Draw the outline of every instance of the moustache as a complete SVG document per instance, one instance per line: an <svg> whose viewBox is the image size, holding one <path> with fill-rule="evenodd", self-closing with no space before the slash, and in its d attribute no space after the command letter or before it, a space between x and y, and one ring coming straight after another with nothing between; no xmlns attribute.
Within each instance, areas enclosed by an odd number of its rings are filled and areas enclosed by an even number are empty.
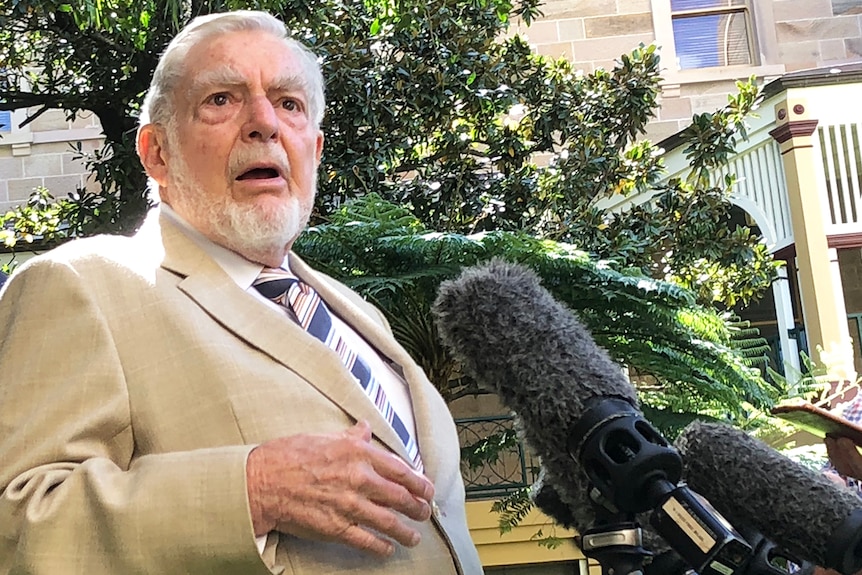
<svg viewBox="0 0 862 575"><path fill-rule="evenodd" d="M228 170L231 181L254 167L268 166L276 169L284 179L290 178L291 170L287 155L282 147L276 145L245 147L233 149L228 161Z"/></svg>

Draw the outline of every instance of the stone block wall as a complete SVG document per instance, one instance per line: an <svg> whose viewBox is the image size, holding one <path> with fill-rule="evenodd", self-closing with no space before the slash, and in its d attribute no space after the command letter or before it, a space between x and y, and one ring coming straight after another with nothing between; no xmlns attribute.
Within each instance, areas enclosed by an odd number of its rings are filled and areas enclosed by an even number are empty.
<svg viewBox="0 0 862 575"><path fill-rule="evenodd" d="M834 63L838 64L850 61L862 61L862 2L858 0L774 0L775 27L779 49L778 58L786 67L788 72L804 69L820 67Z"/></svg>
<svg viewBox="0 0 862 575"><path fill-rule="evenodd" d="M609 69L622 53L629 52L640 44L649 44L655 40L649 0L547 0L540 8L544 16L528 27L519 22L515 24L512 31L525 37L537 53L556 58L565 57L587 73L599 68Z"/></svg>
<svg viewBox="0 0 862 575"><path fill-rule="evenodd" d="M23 128L17 126L27 115L22 111L13 117L13 131L0 133L0 213L26 202L36 187L44 186L56 197L64 197L85 185L90 189L97 189L94 182L89 181L89 174L77 149L79 145L82 152L90 153L102 146L102 137L98 119L87 111L73 121L66 120L64 112L51 109Z"/></svg>
<svg viewBox="0 0 862 575"><path fill-rule="evenodd" d="M862 60L862 0L751 0L751 13L760 60L753 66L680 71L671 69L669 59L665 64L663 92L657 118L650 124L647 136L656 142L679 131L689 124L693 114L713 111L725 105L727 94L735 92L735 82L755 74L761 83L766 83L785 73L846 63ZM661 48L673 42L667 0L549 0L541 7L545 15L531 26L515 25L513 32L524 35L537 53L570 59L580 69L590 72L600 67L609 69L622 53L629 52L639 45L654 42Z"/></svg>

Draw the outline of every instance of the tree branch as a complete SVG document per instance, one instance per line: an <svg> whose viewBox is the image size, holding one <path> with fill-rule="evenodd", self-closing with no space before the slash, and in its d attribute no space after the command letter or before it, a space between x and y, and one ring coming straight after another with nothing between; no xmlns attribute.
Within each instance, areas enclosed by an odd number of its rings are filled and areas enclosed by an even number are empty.
<svg viewBox="0 0 862 575"><path fill-rule="evenodd" d="M27 116L24 121L20 123L18 127L22 128L34 121L50 109L48 106L42 106L38 111L32 114Z"/></svg>
<svg viewBox="0 0 862 575"><path fill-rule="evenodd" d="M95 101L100 101L94 98L88 100L83 96L54 93L39 93L12 91L0 91L0 110L16 110L36 106L45 106L51 108L58 108L70 111L85 110L92 110Z"/></svg>

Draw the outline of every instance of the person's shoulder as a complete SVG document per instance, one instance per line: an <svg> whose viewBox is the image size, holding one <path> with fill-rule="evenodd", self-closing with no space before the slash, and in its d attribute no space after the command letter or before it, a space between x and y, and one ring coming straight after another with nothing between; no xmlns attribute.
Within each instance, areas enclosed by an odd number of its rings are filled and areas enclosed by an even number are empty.
<svg viewBox="0 0 862 575"><path fill-rule="evenodd" d="M36 256L26 263L32 265L47 262L58 264L64 264L76 267L89 264L124 265L138 260L144 251L138 238L119 235L104 234L89 237L74 239L48 251Z"/></svg>
<svg viewBox="0 0 862 575"><path fill-rule="evenodd" d="M142 230L132 236L106 234L74 239L48 251L33 257L21 265L13 275L36 275L60 273L60 269L72 273L84 281L90 280L97 281L112 275L136 275L151 276L159 266L164 256L163 248L158 241L153 241L152 234Z"/></svg>

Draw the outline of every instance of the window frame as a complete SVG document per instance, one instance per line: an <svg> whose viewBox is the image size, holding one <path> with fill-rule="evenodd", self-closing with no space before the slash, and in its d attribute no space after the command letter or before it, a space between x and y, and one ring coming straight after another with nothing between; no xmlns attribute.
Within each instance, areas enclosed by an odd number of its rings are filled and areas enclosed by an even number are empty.
<svg viewBox="0 0 862 575"><path fill-rule="evenodd" d="M670 10L671 28L673 30L673 20L703 16L741 14L744 19L749 60L748 64L728 64L695 68L679 68L677 64L678 58L674 58L675 67L679 70L701 70L711 68L747 67L758 66L760 62L759 53L751 6L751 0L742 0L742 4L706 7L674 11L672 6ZM674 43L676 43L674 35Z"/></svg>
<svg viewBox="0 0 862 575"><path fill-rule="evenodd" d="M14 132L16 128L15 115L15 110L0 110L0 116L4 115L8 113L9 121L9 125L0 125L0 138L4 135L8 135ZM6 88L9 83L5 74L6 68L0 68L0 89ZM5 124L5 122L0 121L0 124Z"/></svg>
<svg viewBox="0 0 862 575"><path fill-rule="evenodd" d="M749 18L746 23L749 31L749 43L754 45L751 65L738 65L682 69L677 68L677 59L672 20L673 14L680 14L684 11L671 12L670 0L650 0L656 43L659 47L662 64L663 85L677 85L698 82L745 79L752 75L769 78L781 76L787 70L778 57L778 48L772 3L747 1L748 13ZM720 10L732 7L719 7Z"/></svg>

